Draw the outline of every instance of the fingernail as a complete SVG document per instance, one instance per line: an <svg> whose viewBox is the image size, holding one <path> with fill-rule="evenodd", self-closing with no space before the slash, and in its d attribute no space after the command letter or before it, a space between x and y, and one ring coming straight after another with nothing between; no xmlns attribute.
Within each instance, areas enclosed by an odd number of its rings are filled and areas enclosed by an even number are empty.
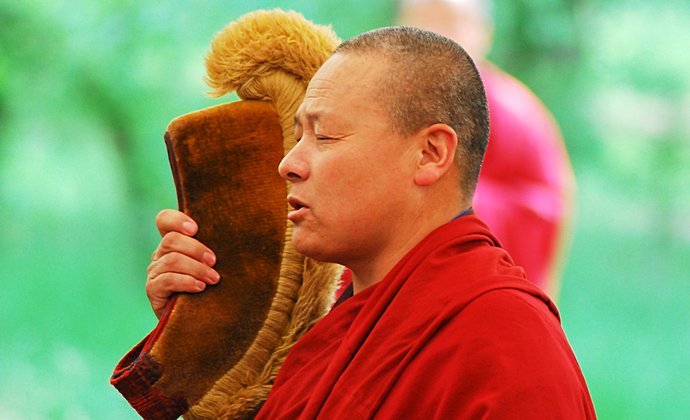
<svg viewBox="0 0 690 420"><path fill-rule="evenodd" d="M209 279L214 283L216 283L218 282L220 278L220 274L219 273L215 271L211 271L208 275Z"/></svg>
<svg viewBox="0 0 690 420"><path fill-rule="evenodd" d="M190 235L194 234L196 231L196 225L193 223L189 221L187 221L183 223L182 227L185 233L189 234Z"/></svg>
<svg viewBox="0 0 690 420"><path fill-rule="evenodd" d="M199 291L200 291L204 290L205 286L205 283L197 280L196 282L195 280L195 288Z"/></svg>
<svg viewBox="0 0 690 420"><path fill-rule="evenodd" d="M203 256L203 259L206 264L210 266L214 265L216 261L216 259L215 255L209 252L205 252Z"/></svg>

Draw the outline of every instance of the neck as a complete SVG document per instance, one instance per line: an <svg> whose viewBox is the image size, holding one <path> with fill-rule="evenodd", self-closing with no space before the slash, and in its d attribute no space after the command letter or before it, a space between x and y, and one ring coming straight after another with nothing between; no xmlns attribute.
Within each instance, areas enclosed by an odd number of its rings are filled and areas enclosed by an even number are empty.
<svg viewBox="0 0 690 420"><path fill-rule="evenodd" d="M445 211L427 212L419 211L412 221L406 223L405 235L399 235L398 240L388 246L385 252L373 257L361 260L344 263L352 272L353 278L353 290L355 294L381 281L402 258L435 229L451 221L470 208L471 202L464 202L459 205L450 206Z"/></svg>

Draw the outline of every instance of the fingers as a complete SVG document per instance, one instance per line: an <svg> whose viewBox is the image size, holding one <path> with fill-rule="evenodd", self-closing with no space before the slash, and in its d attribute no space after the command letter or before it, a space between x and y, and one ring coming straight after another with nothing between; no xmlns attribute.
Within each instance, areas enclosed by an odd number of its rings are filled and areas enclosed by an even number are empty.
<svg viewBox="0 0 690 420"><path fill-rule="evenodd" d="M177 273L165 273L154 278L150 278L146 284L146 292L152 308L157 318L161 316L163 311L170 300L174 293L180 292L197 293L203 291L207 285L203 282L198 280L191 276Z"/></svg>
<svg viewBox="0 0 690 420"><path fill-rule="evenodd" d="M181 275L190 277L208 284L213 284L217 283L220 277L218 273L206 264L188 256L178 252L173 252L164 255L150 264L148 268L148 278L154 281L159 277L168 274L170 275L165 277L167 282L163 287L169 288L173 291L183 291L173 288L176 283L170 284L169 277L177 278Z"/></svg>
<svg viewBox="0 0 690 420"><path fill-rule="evenodd" d="M174 210L163 210L156 216L156 225L162 237L161 241L152 255L152 261L147 270L146 292L155 314L159 319L165 307L174 293L183 292L196 293L202 291L210 284L216 284L221 276L212 268L216 261L216 256L210 249L193 237L198 232L198 226L190 217L181 212Z"/></svg>
<svg viewBox="0 0 690 420"><path fill-rule="evenodd" d="M162 237L171 232L178 232L190 236L194 235L198 232L198 227L195 221L185 214L179 211L170 209L165 209L158 213L156 217L156 225Z"/></svg>
<svg viewBox="0 0 690 420"><path fill-rule="evenodd" d="M203 291L208 284L217 284L221 276L209 266L184 254L177 252L173 252L164 255L151 263L148 268L148 276L146 284L146 292L154 313L159 317L173 294L181 292L196 293Z"/></svg>
<svg viewBox="0 0 690 420"><path fill-rule="evenodd" d="M180 253L204 263L209 266L213 266L216 261L216 257L213 251L196 239L174 231L165 234L151 257L153 262L170 253Z"/></svg>

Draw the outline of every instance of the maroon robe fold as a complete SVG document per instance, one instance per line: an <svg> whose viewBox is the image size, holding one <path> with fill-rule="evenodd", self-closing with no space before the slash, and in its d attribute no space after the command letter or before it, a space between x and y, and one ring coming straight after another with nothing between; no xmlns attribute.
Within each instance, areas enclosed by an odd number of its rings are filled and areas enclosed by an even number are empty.
<svg viewBox="0 0 690 420"><path fill-rule="evenodd" d="M542 291L526 280L523 269L515 265L480 219L472 215L459 218L435 230L403 258L380 283L362 291L336 307L293 347L258 418L443 418L555 418L564 419L596 418L583 375L561 327L558 312L554 304Z"/></svg>

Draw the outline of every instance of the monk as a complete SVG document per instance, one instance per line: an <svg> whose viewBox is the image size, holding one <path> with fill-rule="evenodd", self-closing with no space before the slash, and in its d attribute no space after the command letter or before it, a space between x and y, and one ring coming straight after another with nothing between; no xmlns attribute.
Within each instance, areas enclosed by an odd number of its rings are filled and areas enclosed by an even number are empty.
<svg viewBox="0 0 690 420"><path fill-rule="evenodd" d="M297 342L281 369L272 390L256 418L422 418L573 419L596 418L585 380L561 326L558 312L552 300L528 279L472 209L472 199L487 143L489 124L485 92L477 68L463 49L454 41L427 31L404 26L370 31L341 44L312 79L296 116L296 145L279 164L279 174L290 183L288 219L294 223L293 242L298 251L315 259L342 264L352 272L352 284L329 313ZM199 227L188 216L173 210L164 210L155 220L162 237L149 268L146 292L157 315L174 292L197 292L219 280L213 269L214 252L191 237Z"/></svg>

